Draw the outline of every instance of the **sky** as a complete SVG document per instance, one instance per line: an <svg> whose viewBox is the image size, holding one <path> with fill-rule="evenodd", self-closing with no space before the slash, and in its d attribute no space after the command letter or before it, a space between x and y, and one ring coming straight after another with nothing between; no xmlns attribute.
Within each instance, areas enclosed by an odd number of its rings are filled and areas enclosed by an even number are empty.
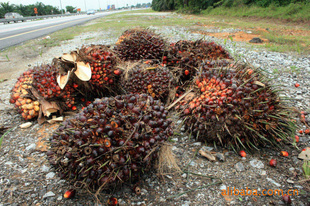
<svg viewBox="0 0 310 206"><path fill-rule="evenodd" d="M96 9L96 10L100 8L102 9L106 9L108 4L109 5L115 4L116 8L121 7L125 7L128 3L128 6L135 5L138 3L151 3L152 0L73 0L75 1L69 0L0 0L0 2L8 2L11 4L17 4L17 5L21 4L25 5L34 4L37 2L41 2L46 5L50 5L61 8L60 7L60 1L62 6L63 10L67 6L72 6L77 8L81 8L82 11L85 11L85 7L86 5L86 10L91 9Z"/></svg>

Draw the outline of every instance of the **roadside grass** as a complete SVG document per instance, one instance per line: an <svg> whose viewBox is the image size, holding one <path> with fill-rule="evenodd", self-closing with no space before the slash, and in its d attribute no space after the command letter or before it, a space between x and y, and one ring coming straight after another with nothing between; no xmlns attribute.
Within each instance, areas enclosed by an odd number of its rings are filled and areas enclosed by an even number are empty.
<svg viewBox="0 0 310 206"><path fill-rule="evenodd" d="M234 26L243 29L253 29L253 33L260 34L264 38L269 40L269 43L265 44L266 48L272 51L283 52L295 52L306 55L310 54L310 4L303 4L297 3L282 7L275 7L274 5L264 8L253 6L249 7L245 6L227 8L225 7L220 7L213 9L204 10L200 16L206 17L208 19L213 19L213 21L218 21L216 25L220 25L223 27L230 27ZM298 35L293 33L298 29ZM259 29L256 32L255 29ZM219 21L219 19L224 21ZM269 31L266 30L267 27Z"/></svg>
<svg viewBox="0 0 310 206"><path fill-rule="evenodd" d="M272 51L279 52L286 52L291 51L296 52L299 54L310 54L309 43L307 46L303 46L302 43L297 40L284 39L280 37L281 38L274 37L276 36L271 36L270 38L266 37L268 38L270 42L265 44L264 47Z"/></svg>
<svg viewBox="0 0 310 206"><path fill-rule="evenodd" d="M280 20L274 19L258 18L250 17L252 18L247 18L232 16L217 16L209 15L202 14L204 15L199 15L199 20L202 24L209 25L219 28L238 28L244 30L250 30L253 34L257 34L264 38L270 41L263 46L271 51L282 52L295 52L299 54L308 55L310 54L310 24L299 22L300 23L292 22L284 22Z"/></svg>
<svg viewBox="0 0 310 206"><path fill-rule="evenodd" d="M1 134L0 141L0 147L1 149L2 142L4 138L9 132L13 130L13 128L12 128L8 130L2 135Z"/></svg>
<svg viewBox="0 0 310 206"><path fill-rule="evenodd" d="M244 5L233 7L225 7L223 6L215 8L209 8L201 12L205 15L214 15L240 17L253 17L268 18L272 18L286 20L299 22L300 21L310 21L310 3L292 3L288 5L283 7L277 7L273 4L266 8L255 6L244 6Z"/></svg>
<svg viewBox="0 0 310 206"><path fill-rule="evenodd" d="M50 35L51 38L47 38L43 39L38 42L38 45L43 45L45 47L50 47L59 46L60 44L60 42L73 39L76 35L71 31L63 31L61 32L57 32Z"/></svg>
<svg viewBox="0 0 310 206"><path fill-rule="evenodd" d="M141 27L146 28L152 26L176 26L181 25L188 26L192 25L192 21L189 19L177 18L162 18L161 16L153 15L155 16L145 14L145 16L141 15L134 15L125 13L123 14L119 14L116 16L110 16L107 18L101 19L96 23L91 25L84 28L85 31L90 30L95 30L97 29L102 30L109 29L124 30L135 27Z"/></svg>
<svg viewBox="0 0 310 206"><path fill-rule="evenodd" d="M151 9L151 8L147 8L149 9L137 10L125 11L121 13L124 14L129 13L129 14L144 13L158 13L158 12Z"/></svg>

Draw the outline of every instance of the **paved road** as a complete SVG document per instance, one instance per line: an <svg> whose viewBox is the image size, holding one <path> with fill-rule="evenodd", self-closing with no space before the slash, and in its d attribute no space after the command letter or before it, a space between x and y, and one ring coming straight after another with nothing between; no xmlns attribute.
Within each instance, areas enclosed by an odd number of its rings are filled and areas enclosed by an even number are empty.
<svg viewBox="0 0 310 206"><path fill-rule="evenodd" d="M11 46L16 45L28 40L37 38L65 28L81 24L94 19L99 18L115 13L120 11L114 11L112 12L107 12L97 13L94 15L82 15L66 17L58 18L27 22L11 24L6 24L0 25L0 50L7 48Z"/></svg>

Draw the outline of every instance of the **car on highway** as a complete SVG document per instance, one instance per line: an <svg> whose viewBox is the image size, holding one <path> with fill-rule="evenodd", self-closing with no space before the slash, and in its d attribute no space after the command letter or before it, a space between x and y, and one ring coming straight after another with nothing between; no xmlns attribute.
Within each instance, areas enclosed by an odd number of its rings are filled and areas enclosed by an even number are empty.
<svg viewBox="0 0 310 206"><path fill-rule="evenodd" d="M23 18L23 16L18 13L12 12L8 12L10 13L6 13L4 17L6 19L12 19L19 18Z"/></svg>
<svg viewBox="0 0 310 206"><path fill-rule="evenodd" d="M91 9L87 11L87 15L89 15L93 14L94 15L95 14L95 10L93 9Z"/></svg>

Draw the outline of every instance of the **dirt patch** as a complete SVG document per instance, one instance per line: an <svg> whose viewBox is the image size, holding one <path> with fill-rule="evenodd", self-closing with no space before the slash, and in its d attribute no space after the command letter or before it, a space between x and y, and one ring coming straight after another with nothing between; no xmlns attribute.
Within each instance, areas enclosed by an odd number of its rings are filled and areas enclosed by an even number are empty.
<svg viewBox="0 0 310 206"><path fill-rule="evenodd" d="M240 28L234 31L230 32L225 32L225 30L215 26L216 22L211 22L213 23L209 25L198 22L194 25L200 27L207 28L207 32L202 29L195 29L194 32L197 33L210 36L216 37L222 39L230 39L234 41L239 41L248 42L252 39L254 38L258 38L262 39L264 43L268 43L270 41L266 38L264 38L264 35L270 33L270 30L267 28L258 28L260 27L243 30ZM277 33L277 36L282 36L284 35L293 37L297 37L304 36L302 37L310 36L310 30L290 29L278 29L271 32L276 33ZM212 30L217 31L219 30L221 32L208 32L208 30ZM232 25L232 23L227 23L228 25Z"/></svg>
<svg viewBox="0 0 310 206"><path fill-rule="evenodd" d="M197 31L197 33L210 36L213 36L217 38L224 39L230 39L233 41L239 41L248 42L254 38L258 38L262 39L264 43L258 43L256 44L261 44L268 43L269 41L269 40L264 38L260 35L254 34L250 34L243 31L241 31L234 33L223 32L217 33L212 33L201 31Z"/></svg>
<svg viewBox="0 0 310 206"><path fill-rule="evenodd" d="M284 23L282 21L275 19L266 19L262 20L261 18L236 18L234 17L230 19L226 18L221 19L221 18L214 20L210 17L206 17L206 19L202 17L189 16L185 19L191 19L198 22L194 23L193 30L194 32L211 36L216 37L222 39L230 39L234 41L238 41L247 42L254 38L260 38L264 42L260 44L265 44L270 42L280 46L284 44L294 46L294 42L298 42L305 50L306 53L309 49L307 46L309 43L307 37L310 37L310 29L309 24L303 23L297 24L296 22ZM226 33L227 28L235 28L231 31Z"/></svg>
<svg viewBox="0 0 310 206"><path fill-rule="evenodd" d="M44 124L43 125L37 132L38 138L36 142L36 150L38 151L45 152L47 151L49 147L47 139L48 140L50 136L50 134L46 132L46 130L50 130L55 131L59 126L59 124L46 124L48 123Z"/></svg>

